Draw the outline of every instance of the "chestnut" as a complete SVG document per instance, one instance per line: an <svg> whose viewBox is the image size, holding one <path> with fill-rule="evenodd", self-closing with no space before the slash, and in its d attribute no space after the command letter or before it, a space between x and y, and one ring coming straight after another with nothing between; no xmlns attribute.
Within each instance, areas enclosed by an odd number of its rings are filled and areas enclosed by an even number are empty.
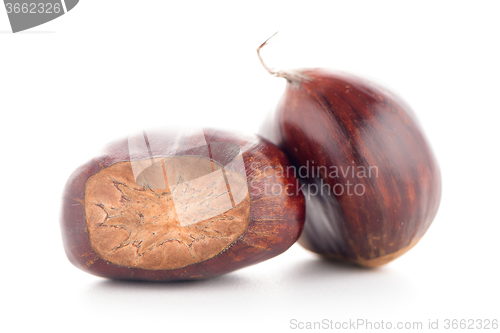
<svg viewBox="0 0 500 333"><path fill-rule="evenodd" d="M318 69L306 69L286 71L275 71L265 65L260 56L260 49L266 44L267 40L257 50L261 62L272 75L285 78L287 82L286 90L276 110L262 127L261 134L279 146L287 155L297 171L306 197L306 222L299 243L307 249L332 259L370 267L383 265L400 256L413 247L427 231L437 213L441 195L441 181L439 168L430 146L411 108L398 96L377 84L349 74Z"/></svg>
<svg viewBox="0 0 500 333"><path fill-rule="evenodd" d="M164 281L209 278L269 259L287 250L298 238L302 230L305 217L305 204L296 179L283 173L267 172L290 167L287 158L275 145L257 136L244 136L211 129L181 131L148 131L111 144L105 149L104 153L76 170L70 178L64 191L61 224L64 244L67 256L74 265L87 272L103 277L118 279Z"/></svg>

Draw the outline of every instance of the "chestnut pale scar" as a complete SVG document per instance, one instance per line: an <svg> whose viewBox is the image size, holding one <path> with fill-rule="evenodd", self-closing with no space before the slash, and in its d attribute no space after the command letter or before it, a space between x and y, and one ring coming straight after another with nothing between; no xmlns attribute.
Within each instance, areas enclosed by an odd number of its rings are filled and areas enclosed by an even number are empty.
<svg viewBox="0 0 500 333"><path fill-rule="evenodd" d="M85 187L85 215L90 244L99 257L111 263L122 266L152 270L170 270L180 268L210 259L231 247L248 228L250 211L250 198L246 176L234 170L227 168L208 158L192 156L153 158L149 160L119 162L105 168L88 178Z"/></svg>

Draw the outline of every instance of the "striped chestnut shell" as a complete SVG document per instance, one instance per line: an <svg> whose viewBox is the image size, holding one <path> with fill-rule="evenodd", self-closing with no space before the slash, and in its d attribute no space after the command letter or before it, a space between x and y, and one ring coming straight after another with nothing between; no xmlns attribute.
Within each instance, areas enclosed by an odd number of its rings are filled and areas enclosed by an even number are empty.
<svg viewBox="0 0 500 333"><path fill-rule="evenodd" d="M373 82L348 74L320 69L306 69L291 71L274 71L265 65L260 58L263 65L273 75L287 79L287 87L276 110L262 127L261 134L276 144L286 153L300 178L306 198L306 222L299 243L307 249L331 259L371 267L383 265L402 255L414 246L426 232L437 214L441 196L441 178L439 168L431 148L415 115L407 103L393 93Z"/></svg>

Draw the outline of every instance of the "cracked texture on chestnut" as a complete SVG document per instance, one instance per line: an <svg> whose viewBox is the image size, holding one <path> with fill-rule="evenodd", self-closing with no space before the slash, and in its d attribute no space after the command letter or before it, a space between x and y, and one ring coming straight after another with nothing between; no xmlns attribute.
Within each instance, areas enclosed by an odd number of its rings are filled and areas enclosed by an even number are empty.
<svg viewBox="0 0 500 333"><path fill-rule="evenodd" d="M190 156L183 157L157 158L152 166L135 179L131 162L119 162L100 171L88 179L85 188L85 211L90 242L93 249L104 260L122 266L155 270L177 269L209 259L228 249L246 230L249 222L250 200L246 178L237 172L223 167L208 159Z"/></svg>

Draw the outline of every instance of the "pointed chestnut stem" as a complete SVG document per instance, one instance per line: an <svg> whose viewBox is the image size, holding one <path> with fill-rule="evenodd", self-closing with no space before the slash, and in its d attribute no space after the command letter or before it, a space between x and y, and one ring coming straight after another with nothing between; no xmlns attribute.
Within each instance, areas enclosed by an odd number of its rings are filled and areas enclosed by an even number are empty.
<svg viewBox="0 0 500 333"><path fill-rule="evenodd" d="M262 65L266 70L270 74L276 77L280 77L285 78L288 82L293 83L299 83L302 81L310 79L303 74L297 71L286 70L281 70L277 71L270 67L266 65L261 56L260 51L265 45L267 45L269 40L275 36L279 32L276 32L264 42L257 48L257 54L260 61Z"/></svg>

